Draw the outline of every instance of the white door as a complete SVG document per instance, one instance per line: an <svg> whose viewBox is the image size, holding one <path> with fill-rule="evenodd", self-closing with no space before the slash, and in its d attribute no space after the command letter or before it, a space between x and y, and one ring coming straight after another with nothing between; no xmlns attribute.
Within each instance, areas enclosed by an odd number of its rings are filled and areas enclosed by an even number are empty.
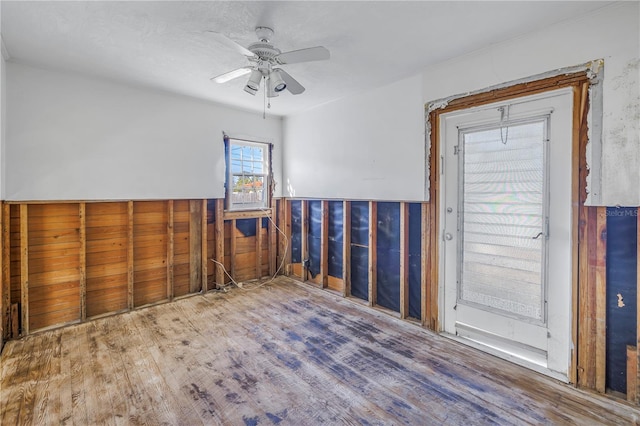
<svg viewBox="0 0 640 426"><path fill-rule="evenodd" d="M572 121L572 93L570 88L441 115L442 186L441 213L442 250L441 263L441 311L445 334L486 351L566 381L570 362L571 325L571 171Z"/></svg>

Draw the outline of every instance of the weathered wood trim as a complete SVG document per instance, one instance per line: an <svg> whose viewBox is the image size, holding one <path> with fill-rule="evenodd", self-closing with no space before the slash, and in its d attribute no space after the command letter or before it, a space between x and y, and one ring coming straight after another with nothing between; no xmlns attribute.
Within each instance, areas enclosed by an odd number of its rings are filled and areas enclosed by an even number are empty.
<svg viewBox="0 0 640 426"><path fill-rule="evenodd" d="M258 217L264 217L271 216L273 211L270 207L267 209L260 210L242 211L225 211L221 217L225 220L240 219L250 219Z"/></svg>
<svg viewBox="0 0 640 426"><path fill-rule="evenodd" d="M131 310L134 308L134 201L128 201L128 232L127 245L128 243L127 252L127 273L128 277L127 300L128 309Z"/></svg>
<svg viewBox="0 0 640 426"><path fill-rule="evenodd" d="M256 252L255 261L255 277L259 279L262 277L262 233L261 235L262 227L262 218L256 218L256 239L255 248Z"/></svg>
<svg viewBox="0 0 640 426"><path fill-rule="evenodd" d="M215 221L214 225L215 243L216 247L215 252L216 268L216 273L215 278L217 286L224 286L225 282L225 275L223 266L225 254L224 249L224 199L216 199L215 204Z"/></svg>
<svg viewBox="0 0 640 426"><path fill-rule="evenodd" d="M174 200L169 200L167 204L167 235L168 239L167 246L167 298L171 301L174 297L174 232Z"/></svg>
<svg viewBox="0 0 640 426"><path fill-rule="evenodd" d="M329 208L327 200L322 200L321 205L321 263L320 267L321 285L322 288L326 288L328 284L328 220L329 222L328 215Z"/></svg>
<svg viewBox="0 0 640 426"><path fill-rule="evenodd" d="M3 202L2 205L2 217L1 221L2 225L1 241L2 249L2 253L0 257L1 264L2 286L1 290L2 304L3 308L1 312L2 317L0 320L3 324L3 332L4 340L7 340L11 334L10 324L11 312L10 287L11 287L10 266L11 259L10 254L10 205Z"/></svg>
<svg viewBox="0 0 640 426"><path fill-rule="evenodd" d="M28 260L29 256L28 237L28 204L20 204L20 232L21 282L21 308L22 336L27 336L29 333L29 275Z"/></svg>
<svg viewBox="0 0 640 426"><path fill-rule="evenodd" d="M301 200L301 249L302 257L301 280L305 283L308 279L308 261L309 257L308 250L308 205L307 200Z"/></svg>
<svg viewBox="0 0 640 426"><path fill-rule="evenodd" d="M190 279L190 293L194 293L199 292L202 288L202 279L201 275L202 271L202 240L201 242L202 232L201 226L202 220L202 204L200 200L189 200L189 239L190 245L189 249Z"/></svg>
<svg viewBox="0 0 640 426"><path fill-rule="evenodd" d="M595 376L596 384L595 388L598 392L605 393L606 389L606 261L607 239L607 230L606 207L597 207L596 230L596 252L595 275L596 298L595 303L596 344L595 359Z"/></svg>
<svg viewBox="0 0 640 426"><path fill-rule="evenodd" d="M349 297L351 294L351 224L351 201L343 201L343 267L342 276L344 285L343 290L343 297Z"/></svg>
<svg viewBox="0 0 640 426"><path fill-rule="evenodd" d="M429 276L430 243L429 224L430 213L429 204L423 202L421 205L421 274L421 299L420 303L421 311L421 325L424 327L431 328L429 312L430 313L431 294L428 280Z"/></svg>
<svg viewBox="0 0 640 426"><path fill-rule="evenodd" d="M369 227L368 254L368 275L369 279L368 286L368 297L369 306L376 306L377 302L377 221L377 203L373 201L369 201L369 219L368 217Z"/></svg>
<svg viewBox="0 0 640 426"><path fill-rule="evenodd" d="M202 268L201 272L202 280L202 292L205 293L208 291L208 258L207 254L208 252L207 229L207 223L208 207L207 198L200 201L202 202L201 211L201 257L200 255Z"/></svg>
<svg viewBox="0 0 640 426"><path fill-rule="evenodd" d="M440 160L440 112L431 112L430 117L431 123L433 123L431 135L430 176L430 197L428 218L425 217L424 225L427 229L429 240L426 248L428 277L427 286L427 306L426 313L428 321L427 327L434 331L440 331L439 316L439 269L440 245L439 247L440 224L439 212L440 206Z"/></svg>
<svg viewBox="0 0 640 426"><path fill-rule="evenodd" d="M407 202L401 202L400 205L400 317L405 320L409 315L409 210Z"/></svg>
<svg viewBox="0 0 640 426"><path fill-rule="evenodd" d="M234 281L236 278L236 261L237 241L236 237L237 229L236 227L237 223L236 219L230 219L231 226L230 237L230 268L229 273Z"/></svg>
<svg viewBox="0 0 640 426"><path fill-rule="evenodd" d="M268 220L268 228L269 248L268 252L269 260L269 276L272 277L276 274L277 266L277 254L278 250L277 239L277 231L275 226L276 222L277 203L276 199L272 197L271 204L271 214Z"/></svg>
<svg viewBox="0 0 640 426"><path fill-rule="evenodd" d="M637 388L638 380L637 347L632 345L627 345L626 350L627 359L626 368L627 390L626 400L636 405L637 401Z"/></svg>
<svg viewBox="0 0 640 426"><path fill-rule="evenodd" d="M80 320L85 321L87 317L86 296L87 293L86 288L87 269L86 262L86 250L87 246L86 229L86 204L83 202L79 204L79 217L80 223L79 236L80 240L79 263L79 280L80 302Z"/></svg>
<svg viewBox="0 0 640 426"><path fill-rule="evenodd" d="M288 276L291 274L292 253L291 244L291 203L289 199L282 200L285 203L284 208L284 221L285 225L284 229L287 247L285 254L285 269L284 274Z"/></svg>

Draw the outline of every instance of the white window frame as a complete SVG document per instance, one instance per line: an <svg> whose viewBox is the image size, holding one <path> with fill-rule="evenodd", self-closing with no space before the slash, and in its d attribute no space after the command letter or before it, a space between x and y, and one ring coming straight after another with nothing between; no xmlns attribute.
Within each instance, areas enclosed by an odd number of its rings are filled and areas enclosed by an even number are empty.
<svg viewBox="0 0 640 426"><path fill-rule="evenodd" d="M251 211L267 209L270 207L271 193L270 189L271 167L271 144L264 142L250 141L237 138L225 137L225 156L226 163L225 198L227 211ZM262 169L263 173L249 173L245 172L239 173L233 173L232 160L232 150L233 146L261 148L263 153L262 163ZM241 176L242 178L253 177L262 178L262 199L254 202L241 202L234 200L233 181L236 176ZM245 170L242 166L240 170Z"/></svg>

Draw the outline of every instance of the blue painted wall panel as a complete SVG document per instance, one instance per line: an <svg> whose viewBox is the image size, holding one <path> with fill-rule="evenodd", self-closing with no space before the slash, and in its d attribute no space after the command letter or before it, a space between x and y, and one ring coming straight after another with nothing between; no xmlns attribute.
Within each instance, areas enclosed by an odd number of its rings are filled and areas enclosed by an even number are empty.
<svg viewBox="0 0 640 426"><path fill-rule="evenodd" d="M606 387L619 392L626 393L626 345L636 345L637 311L637 208L607 208L607 228L606 279L607 283L606 306L607 311L606 318L607 327L606 346Z"/></svg>

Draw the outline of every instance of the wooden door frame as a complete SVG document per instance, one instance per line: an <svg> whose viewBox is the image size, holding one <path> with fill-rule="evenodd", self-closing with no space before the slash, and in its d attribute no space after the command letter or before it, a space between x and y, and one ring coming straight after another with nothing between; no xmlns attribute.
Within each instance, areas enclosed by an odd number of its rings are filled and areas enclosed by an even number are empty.
<svg viewBox="0 0 640 426"><path fill-rule="evenodd" d="M598 232L589 232L588 225L596 222L596 209L584 206L587 196L587 173L586 148L588 140L588 125L587 121L590 105L590 87L599 82L591 67L603 65L599 60L577 71L560 73L506 85L471 94L425 104L429 189L428 218L431 225L430 244L428 281L431 297L427 308L428 317L425 325L435 331L441 332L439 312L440 298L439 294L440 206L440 169L441 165L440 142L440 118L442 114L568 87L573 89L572 158L571 166L572 184L572 266L571 300L572 306L571 342L572 346L568 379L572 383L604 392L604 350L606 346L604 301L605 293L604 274L595 273L593 266L605 262L589 262L589 246L594 252ZM596 336L586 335L581 332L596 329ZM589 345L587 340L594 340L596 345ZM595 300L588 300L595 293ZM595 254L603 257L604 253ZM592 351L588 346L595 346Z"/></svg>

